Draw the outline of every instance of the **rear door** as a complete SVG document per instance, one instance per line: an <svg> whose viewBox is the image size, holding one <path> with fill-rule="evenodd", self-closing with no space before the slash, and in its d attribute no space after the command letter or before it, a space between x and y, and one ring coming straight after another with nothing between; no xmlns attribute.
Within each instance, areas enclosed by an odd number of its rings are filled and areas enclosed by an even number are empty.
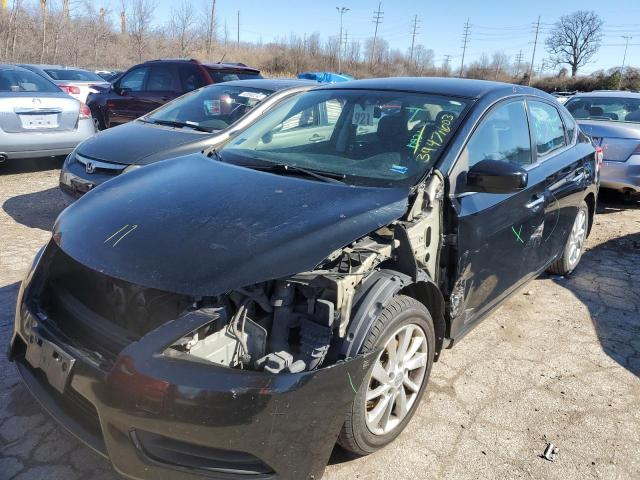
<svg viewBox="0 0 640 480"><path fill-rule="evenodd" d="M453 173L458 179L453 204L457 214L457 272L450 298L450 310L453 321L451 335L455 336L467 329L493 306L522 283L527 274L539 260L538 253L544 216L545 190L544 179L530 179L525 189L514 193L502 194L475 192L465 192L464 185L465 173L477 162L487 159L515 163L526 169L532 169L533 159L530 134L524 98L517 98L500 102L489 110L477 126L458 159Z"/></svg>
<svg viewBox="0 0 640 480"><path fill-rule="evenodd" d="M144 88L146 79L149 73L150 67L143 66L131 70L122 77L119 81L114 84L114 90L107 102L107 106L105 114L105 123L109 127L128 122L139 117L149 110L145 111L145 95Z"/></svg>
<svg viewBox="0 0 640 480"><path fill-rule="evenodd" d="M589 169L593 168L588 155L581 154L575 146L577 131L575 124L571 118L563 119L557 107L550 102L539 99L528 99L527 101L534 145L534 153L536 160L536 167L530 171L530 181L544 182L546 186L545 218L539 260L530 273L534 274L543 268L562 252L576 215L578 206L584 198L583 192L590 176Z"/></svg>

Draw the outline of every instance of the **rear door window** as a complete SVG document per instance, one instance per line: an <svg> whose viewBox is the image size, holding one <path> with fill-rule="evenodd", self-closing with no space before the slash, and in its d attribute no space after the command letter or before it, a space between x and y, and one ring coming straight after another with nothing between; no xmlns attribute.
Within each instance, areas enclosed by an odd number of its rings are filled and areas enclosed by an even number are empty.
<svg viewBox="0 0 640 480"><path fill-rule="evenodd" d="M469 168L483 160L494 160L510 162L520 165L527 165L532 163L530 133L523 101L513 101L496 107L487 114L473 134L462 154L462 158L467 160Z"/></svg>
<svg viewBox="0 0 640 480"><path fill-rule="evenodd" d="M137 68L129 72L123 76L119 83L119 88L124 89L134 92L142 91L144 86L144 81L149 69L148 67L140 67L142 68Z"/></svg>
<svg viewBox="0 0 640 480"><path fill-rule="evenodd" d="M197 67L193 65L181 65L179 68L179 74L182 90L185 92L189 92L205 86L207 83L201 70Z"/></svg>
<svg viewBox="0 0 640 480"><path fill-rule="evenodd" d="M146 84L145 91L153 92L170 91L175 91L173 72L171 67L163 66L155 66L151 68Z"/></svg>
<svg viewBox="0 0 640 480"><path fill-rule="evenodd" d="M555 107L544 102L536 101L528 101L528 106L531 120L531 124L536 146L536 150L539 157L543 157L562 147L566 146L566 142L564 126L558 111Z"/></svg>

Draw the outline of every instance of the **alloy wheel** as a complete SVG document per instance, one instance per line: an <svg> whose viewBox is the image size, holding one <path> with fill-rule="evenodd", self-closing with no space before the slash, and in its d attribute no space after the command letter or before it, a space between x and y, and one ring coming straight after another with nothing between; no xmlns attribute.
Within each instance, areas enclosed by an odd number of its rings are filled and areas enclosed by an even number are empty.
<svg viewBox="0 0 640 480"><path fill-rule="evenodd" d="M415 403L425 378L429 352L426 335L422 328L415 324L409 324L401 327L390 337L376 361L367 387L365 409L366 426L374 435L385 435L400 425Z"/></svg>
<svg viewBox="0 0 640 480"><path fill-rule="evenodd" d="M582 209L580 209L576 217L569 239L569 250L568 261L571 268L575 267L580 258L586 237L587 229L587 213Z"/></svg>

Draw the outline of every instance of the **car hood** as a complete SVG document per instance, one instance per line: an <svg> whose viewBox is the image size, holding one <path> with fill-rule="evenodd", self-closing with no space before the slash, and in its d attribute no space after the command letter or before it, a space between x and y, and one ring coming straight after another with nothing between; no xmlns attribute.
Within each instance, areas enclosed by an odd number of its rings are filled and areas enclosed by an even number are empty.
<svg viewBox="0 0 640 480"><path fill-rule="evenodd" d="M186 144L194 143L194 152L201 150L201 143L211 138L215 135L190 130L152 125L137 121L133 121L101 132L82 143L77 149L77 153L93 159L116 163L145 165L156 161L175 157L179 152L184 154L184 148Z"/></svg>
<svg viewBox="0 0 640 480"><path fill-rule="evenodd" d="M109 181L90 192L63 212L55 223L53 238L64 252L87 267L113 277L151 288L192 295L217 295L233 289L310 270L335 250L401 217L407 210L408 189L357 187L279 175L218 162L198 153L157 163Z"/></svg>

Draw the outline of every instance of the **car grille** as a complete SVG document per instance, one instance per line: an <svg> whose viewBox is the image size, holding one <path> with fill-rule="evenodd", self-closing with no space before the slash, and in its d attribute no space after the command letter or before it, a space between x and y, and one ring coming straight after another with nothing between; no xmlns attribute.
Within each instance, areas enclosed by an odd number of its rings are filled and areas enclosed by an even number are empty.
<svg viewBox="0 0 640 480"><path fill-rule="evenodd" d="M127 165L107 162L97 160L77 154L75 156L75 160L82 165L83 165L87 173L101 173L105 174L118 175L123 172Z"/></svg>

